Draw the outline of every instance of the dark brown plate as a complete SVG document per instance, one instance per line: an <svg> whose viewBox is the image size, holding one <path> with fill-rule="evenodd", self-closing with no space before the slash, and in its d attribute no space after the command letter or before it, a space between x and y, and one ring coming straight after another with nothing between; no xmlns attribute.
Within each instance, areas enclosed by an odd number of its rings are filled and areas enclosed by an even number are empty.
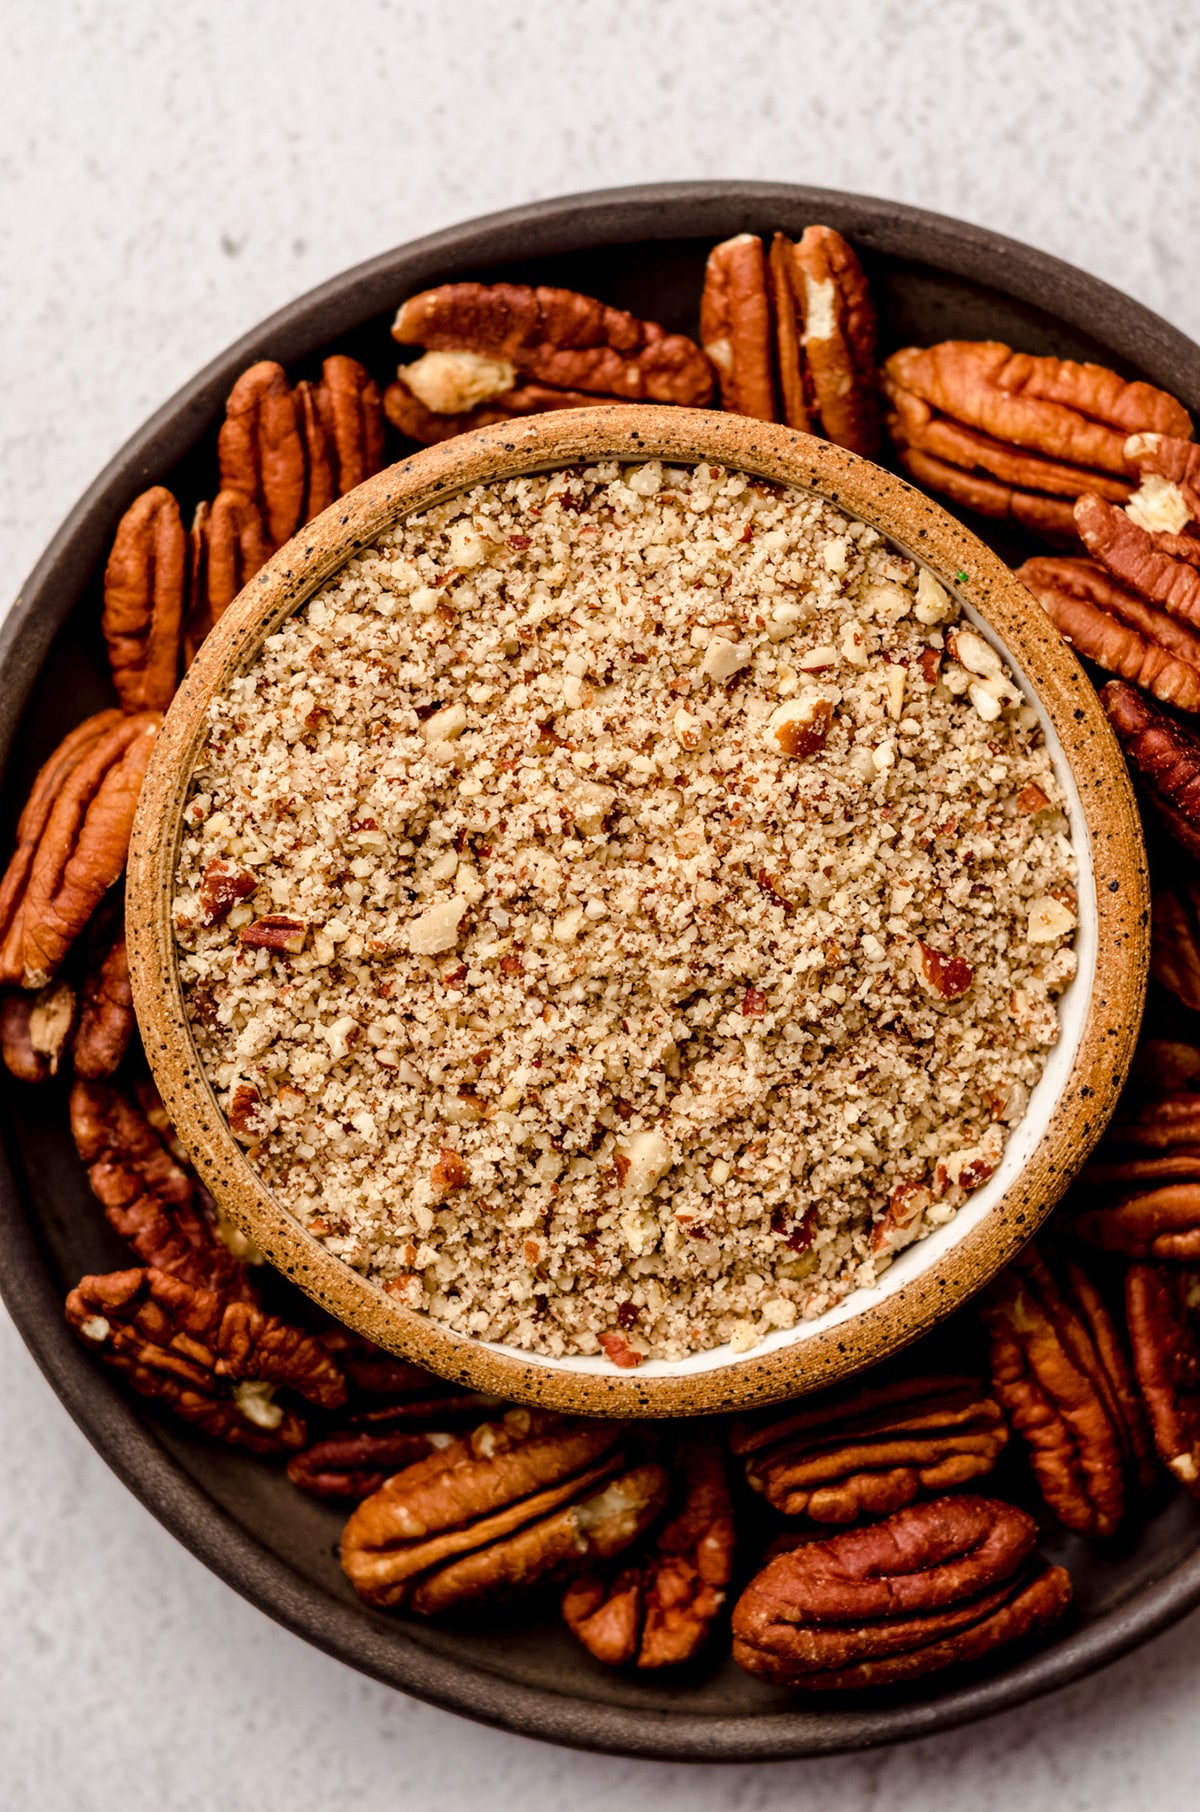
<svg viewBox="0 0 1200 1812"><path fill-rule="evenodd" d="M1200 1599L1200 1508L1182 1494L1163 1498L1134 1531L1102 1548L1051 1534L1045 1546L1075 1574L1078 1595L1072 1617L1049 1646L903 1694L807 1701L762 1687L723 1662L670 1682L629 1679L598 1668L557 1625L551 1608L468 1628L429 1627L365 1611L346 1587L335 1555L341 1517L300 1497L271 1465L188 1437L125 1396L67 1334L61 1298L80 1275L128 1262L91 1199L68 1132L64 1088L25 1089L0 1073L0 1286L29 1347L79 1426L136 1495L198 1558L278 1621L363 1671L434 1703L516 1731L587 1748L676 1759L750 1759L832 1752L928 1734L1048 1691L1114 1658L1167 1625ZM1098 360L1172 389L1200 416L1200 349L1132 300L1055 260L986 231L887 202L781 185L707 183L648 187L552 201L461 226L382 256L290 305L215 361L144 426L98 479L55 536L0 633L0 755L8 759L0 806L0 832L7 840L33 770L68 727L111 700L99 633L99 575L117 519L134 495L153 481L173 485L186 509L215 488L215 430L232 380L254 358L276 357L300 375L336 343L386 381L394 363L387 325L402 296L453 276L484 276L564 283L694 333L704 259L712 242L742 230L798 232L815 220L840 228L859 247L881 305L885 347L952 336L999 339L1029 350ZM991 525L970 523L1006 557L1029 550Z"/></svg>

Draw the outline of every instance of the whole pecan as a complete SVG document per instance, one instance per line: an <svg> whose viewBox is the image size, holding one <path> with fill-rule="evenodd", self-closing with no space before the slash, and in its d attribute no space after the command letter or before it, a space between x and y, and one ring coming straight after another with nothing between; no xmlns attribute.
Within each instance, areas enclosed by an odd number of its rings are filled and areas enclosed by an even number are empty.
<svg viewBox="0 0 1200 1812"><path fill-rule="evenodd" d="M391 331L398 342L437 352L463 352L511 366L513 372L559 390L574 390L613 400L665 402L699 407L709 402L712 392L712 371L707 357L693 341L580 293L560 288L502 283L457 282L419 293L401 305Z"/></svg>
<svg viewBox="0 0 1200 1812"><path fill-rule="evenodd" d="M1066 641L1106 670L1147 689L1163 701L1189 711L1200 710L1200 636L1118 584L1096 561L1066 558L1034 558L1016 570L1016 574L1039 601Z"/></svg>
<svg viewBox="0 0 1200 1812"><path fill-rule="evenodd" d="M1173 994L1191 1011L1200 1011L1200 882L1184 877L1173 886L1160 888L1153 894L1151 914L1151 975Z"/></svg>
<svg viewBox="0 0 1200 1812"><path fill-rule="evenodd" d="M1168 1468L1194 1496L1200 1497L1200 1331L1196 1322L1200 1304L1200 1276L1193 1270L1137 1262L1129 1267L1125 1285L1127 1321L1136 1374L1148 1411L1156 1449Z"/></svg>
<svg viewBox="0 0 1200 1812"><path fill-rule="evenodd" d="M330 1355L315 1338L254 1306L150 1267L83 1278L66 1299L66 1317L72 1329L141 1395L151 1398L214 1438L261 1453L283 1453L303 1446L306 1430L303 1419L273 1395L284 1388L322 1408L335 1407L344 1397L345 1385Z"/></svg>
<svg viewBox="0 0 1200 1812"><path fill-rule="evenodd" d="M1075 502L1074 521L1087 550L1119 583L1173 618L1200 626L1200 539L1168 535L1146 529L1126 511L1098 496L1085 493Z"/></svg>
<svg viewBox="0 0 1200 1812"><path fill-rule="evenodd" d="M914 1376L835 1393L818 1402L802 1404L758 1422L735 1426L731 1440L733 1451L745 1459L747 1481L777 1509L789 1516L807 1515L820 1522L847 1523L892 1512L920 1496L936 1493L986 1474L994 1466L1009 1436L1001 1410L977 1379L952 1376Z"/></svg>
<svg viewBox="0 0 1200 1812"><path fill-rule="evenodd" d="M212 627L263 564L268 554L261 517L255 502L236 489L223 489L212 503L199 503L192 522L188 607L183 630L184 666L189 666Z"/></svg>
<svg viewBox="0 0 1200 1812"><path fill-rule="evenodd" d="M104 573L102 623L114 683L123 708L128 712L165 711L178 685L182 628L188 581L188 545L175 496L162 486L154 486L135 499L118 526Z"/></svg>
<svg viewBox="0 0 1200 1812"><path fill-rule="evenodd" d="M127 1051L136 1028L123 921L117 916L115 924L93 942L80 991L79 1019L72 1042L72 1060L77 1077L96 1080L114 1075Z"/></svg>
<svg viewBox="0 0 1200 1812"><path fill-rule="evenodd" d="M634 1664L643 1670L678 1665L690 1659L704 1644L724 1601L732 1569L735 1533L733 1509L724 1455L716 1441L686 1438L680 1442L672 1468L676 1508L627 1566L584 1574L568 1587L562 1602L564 1621L597 1661L616 1666Z"/></svg>
<svg viewBox="0 0 1200 1812"><path fill-rule="evenodd" d="M1056 539L1075 540L1074 499L1088 489L1119 503L1132 493L1125 458L1125 440L1143 430L1190 436L1191 420L1175 398L1145 383L1129 383L1105 367L1014 352L1000 342L948 341L926 348L907 347L891 355L883 367L883 389L892 407L887 425L904 464L920 481L984 515L1013 520Z"/></svg>
<svg viewBox="0 0 1200 1812"><path fill-rule="evenodd" d="M8 931L0 958L0 982L41 989L50 981L95 909L124 868L137 797L161 719L157 712L123 716L87 743L82 755L61 781L30 857L20 845L8 873L25 869L13 893Z"/></svg>
<svg viewBox="0 0 1200 1812"><path fill-rule="evenodd" d="M106 1082L77 1079L70 1093L71 1128L79 1156L87 1168L89 1182L112 1227L131 1247L143 1264L196 1285L211 1285L230 1298L253 1300L255 1292L246 1271L225 1246L208 1216L194 1175L180 1163L135 1096L126 1089Z"/></svg>
<svg viewBox="0 0 1200 1812"><path fill-rule="evenodd" d="M666 1494L666 1473L653 1462L629 1468L620 1449L625 1429L616 1423L571 1420L527 1410L510 1410L499 1423L484 1423L469 1435L397 1474L353 1511L342 1537L342 1564L356 1592L369 1604L390 1608L404 1604L423 1616L482 1601L529 1585L579 1571L628 1547L658 1514Z"/></svg>
<svg viewBox="0 0 1200 1812"><path fill-rule="evenodd" d="M716 246L709 257L701 308L701 338L718 372L723 408L813 432L857 452L873 456L878 446L875 357L876 317L870 291L855 252L841 235L824 226L810 226L794 245L783 233L775 234L768 258L758 235L741 234Z"/></svg>
<svg viewBox="0 0 1200 1812"><path fill-rule="evenodd" d="M269 553L288 541L301 522L306 490L305 450L299 427L295 399L283 368L272 360L260 361L241 374L229 395L218 441L221 490L237 490L257 507Z"/></svg>
<svg viewBox="0 0 1200 1812"><path fill-rule="evenodd" d="M1142 693L1116 679L1101 688L1100 699L1129 762L1141 780L1152 807L1171 836L1193 855L1200 855L1200 737L1170 717Z"/></svg>
<svg viewBox="0 0 1200 1812"><path fill-rule="evenodd" d="M76 1018L77 1002L75 990L61 979L35 994L20 990L0 991L0 1051L10 1073L19 1080L35 1083L44 1082L56 1074L70 1050Z"/></svg>
<svg viewBox="0 0 1200 1812"><path fill-rule="evenodd" d="M1143 1412L1115 1326L1098 1291L1080 1265L1069 1261L1053 1272L1039 1253L1028 1248L989 1289L981 1310L991 1337L993 1390L1028 1447L1033 1471L1045 1501L1065 1526L1083 1535L1112 1535L1124 1517L1132 1485L1149 1483L1149 1446Z"/></svg>
<svg viewBox="0 0 1200 1812"><path fill-rule="evenodd" d="M745 1671L780 1685L817 1691L886 1686L975 1660L1051 1625L1070 1602L1070 1578L1063 1569L1044 1565L1034 1552L1037 1532L1032 1518L1012 1505L973 1496L954 1496L911 1504L885 1520L777 1554L748 1585L733 1611L734 1659Z"/></svg>

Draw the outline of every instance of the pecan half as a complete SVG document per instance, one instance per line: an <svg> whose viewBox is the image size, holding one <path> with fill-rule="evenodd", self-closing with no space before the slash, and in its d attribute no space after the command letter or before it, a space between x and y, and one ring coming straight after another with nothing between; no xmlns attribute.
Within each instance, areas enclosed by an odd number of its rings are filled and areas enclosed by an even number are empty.
<svg viewBox="0 0 1200 1812"><path fill-rule="evenodd" d="M797 292L802 300L802 345L805 381L814 401L812 411L829 441L868 456L877 453L879 436L875 370L877 329L873 300L857 256L842 235L824 226L809 226L792 251L799 278Z"/></svg>
<svg viewBox="0 0 1200 1812"><path fill-rule="evenodd" d="M1031 590L1066 641L1106 670L1146 689L1163 701L1190 711L1200 710L1200 636L1122 587L1097 563L1090 560L1039 558L1027 561L1015 574Z"/></svg>
<svg viewBox="0 0 1200 1812"><path fill-rule="evenodd" d="M120 520L104 573L102 626L115 688L126 712L165 711L178 685L182 628L188 577L188 545L176 499L171 492L158 485L139 495Z"/></svg>
<svg viewBox="0 0 1200 1812"><path fill-rule="evenodd" d="M304 379L294 387L294 397L305 459L305 490L301 514L302 522L311 521L333 502L338 495L334 453L320 407L319 384Z"/></svg>
<svg viewBox="0 0 1200 1812"><path fill-rule="evenodd" d="M331 1357L315 1338L252 1305L157 1270L140 1268L82 1279L66 1300L66 1316L71 1328L136 1390L216 1439L260 1453L283 1453L303 1446L306 1430L303 1419L273 1395L278 1388L294 1392L319 1407L335 1407L344 1397L345 1385Z"/></svg>
<svg viewBox="0 0 1200 1812"><path fill-rule="evenodd" d="M1200 883L1185 878L1172 887L1163 887L1153 894L1151 914L1151 973L1154 979L1180 1000L1190 1011L1200 1011ZM1182 1086L1178 1083L1164 1083L1165 1087Z"/></svg>
<svg viewBox="0 0 1200 1812"><path fill-rule="evenodd" d="M1100 699L1129 762L1142 781L1151 804L1170 835L1192 854L1200 856L1200 738L1170 717L1144 695L1123 682L1113 680L1101 688Z"/></svg>
<svg viewBox="0 0 1200 1812"><path fill-rule="evenodd" d="M1145 1190L1119 1200L1085 1209L1076 1215L1072 1224L1078 1236L1095 1247L1135 1258L1200 1261L1200 1155L1189 1153L1185 1161L1192 1173L1188 1179Z"/></svg>
<svg viewBox="0 0 1200 1812"><path fill-rule="evenodd" d="M1165 1038L1142 1038L1136 1048L1130 1074L1130 1094L1142 1091L1170 1093L1200 1087L1200 1046L1180 1040ZM1165 986L1172 985L1159 976ZM1153 911L1158 910L1157 897Z"/></svg>
<svg viewBox="0 0 1200 1812"><path fill-rule="evenodd" d="M405 1604L423 1616L581 1570L628 1547L658 1513L666 1493L666 1473L652 1462L628 1470L619 1447L625 1430L621 1424L576 1421L527 1410L510 1410L499 1423L486 1423L450 1446L396 1475L354 1511L342 1536L342 1567L365 1602L385 1608Z"/></svg>
<svg viewBox="0 0 1200 1812"><path fill-rule="evenodd" d="M1134 1148L1168 1152L1184 1148L1200 1147L1200 1094L1186 1090L1162 1093L1129 1111L1123 1103L1118 1115L1111 1124L1106 1145L1128 1145Z"/></svg>
<svg viewBox="0 0 1200 1812"><path fill-rule="evenodd" d="M224 489L212 503L199 503L192 522L187 613L183 633L184 665L189 667L211 629L268 557L268 550L257 504L238 490Z"/></svg>
<svg viewBox="0 0 1200 1812"><path fill-rule="evenodd" d="M1155 500L1162 515L1164 505L1177 524L1200 521L1200 448L1193 440L1172 434L1145 432L1132 435L1125 445L1126 465L1137 472L1142 481L1142 491L1132 502L1143 510ZM1163 495L1163 487L1171 487L1177 495L1177 499Z"/></svg>
<svg viewBox="0 0 1200 1812"><path fill-rule="evenodd" d="M498 425L523 416L559 409L589 406L612 400L576 390L557 390L545 384L520 383L491 400L467 410L445 413L432 411L411 389L405 374L409 368L401 367L397 380L384 392L384 408L388 419L401 434L423 445L433 445L475 428Z"/></svg>
<svg viewBox="0 0 1200 1812"><path fill-rule="evenodd" d="M17 981L26 988L42 988L53 976L94 911L123 870L139 791L161 720L157 711L124 717L89 744L81 760L69 772L59 788L30 861L21 900L3 952L6 959L0 981ZM18 910L21 924L19 970L13 934Z"/></svg>
<svg viewBox="0 0 1200 1812"><path fill-rule="evenodd" d="M230 1298L252 1300L255 1293L245 1270L228 1251L208 1217L194 1175L180 1163L135 1096L126 1089L105 1082L76 1079L70 1094L71 1129L79 1156L87 1168L89 1182L111 1226L129 1244L143 1264L196 1285L211 1285Z"/></svg>
<svg viewBox="0 0 1200 1812"><path fill-rule="evenodd" d="M1200 1331L1196 1320L1200 1305L1200 1276L1194 1271L1136 1262L1127 1272L1125 1285L1127 1322L1137 1377L1147 1408L1158 1454L1171 1472L1195 1496L1200 1497Z"/></svg>
<svg viewBox="0 0 1200 1812"><path fill-rule="evenodd" d="M674 1459L677 1509L651 1537L647 1550L618 1571L588 1572L569 1586L561 1604L565 1622L596 1660L615 1666L635 1664L640 1670L679 1665L693 1657L706 1641L724 1600L732 1568L735 1535L733 1511L724 1456L716 1442L685 1438Z"/></svg>
<svg viewBox="0 0 1200 1812"><path fill-rule="evenodd" d="M700 407L709 402L712 392L712 369L706 356L692 340L577 292L553 287L463 282L444 285L409 298L398 311L391 333L398 342L437 351L465 351L489 360L507 362L518 373L560 390L575 390L623 401L654 401Z"/></svg>
<svg viewBox="0 0 1200 1812"><path fill-rule="evenodd" d="M262 523L267 547L270 553L285 543L300 525L306 492L305 450L299 427L295 400L282 366L273 361L260 361L241 374L227 398L225 419L218 436L218 455L222 490L237 490L255 505Z"/></svg>
<svg viewBox="0 0 1200 1812"><path fill-rule="evenodd" d="M321 382L316 388L316 405L328 445L335 499L346 493L382 469L384 447L382 406L378 386L359 362L344 355L332 355L323 361ZM309 504L306 520L316 513Z"/></svg>
<svg viewBox="0 0 1200 1812"><path fill-rule="evenodd" d="M35 1083L46 1081L56 1074L70 1050L77 1006L75 990L60 980L35 994L24 991L6 990L0 995L0 1049L9 1072L19 1080Z"/></svg>
<svg viewBox="0 0 1200 1812"><path fill-rule="evenodd" d="M733 1451L745 1459L747 1482L782 1513L835 1524L892 1513L924 1494L933 1494L984 1475L993 1468L1009 1436L1001 1409L978 1380L965 1377L915 1376L837 1393L759 1422L735 1426L731 1440Z"/></svg>
<svg viewBox="0 0 1200 1812"><path fill-rule="evenodd" d="M136 1028L123 922L119 920L103 937L95 940L81 988L79 1017L72 1044L72 1061L77 1076L88 1079L101 1079L113 1075L125 1056Z"/></svg>
<svg viewBox="0 0 1200 1812"><path fill-rule="evenodd" d="M715 246L708 258L701 307L700 325L702 345L718 374L722 409L768 421L777 421L772 340L772 308L768 285L768 268L761 237L745 232ZM798 368L799 350L794 303L791 308L792 339Z"/></svg>
<svg viewBox="0 0 1200 1812"><path fill-rule="evenodd" d="M1146 1483L1149 1451L1144 1418L1116 1329L1098 1291L1078 1264L1067 1261L1056 1275L1037 1252L1029 1248L992 1286L981 1309L990 1334L993 1387L1014 1428L1028 1444L1032 1468L1045 1501L1065 1526L1083 1535L1111 1535L1123 1520L1132 1483Z"/></svg>
<svg viewBox="0 0 1200 1812"><path fill-rule="evenodd" d="M289 1460L287 1470L292 1485L320 1501L358 1504L380 1490L389 1477L450 1445L455 1437L449 1432L404 1427L386 1431L351 1429L325 1435Z"/></svg>
<svg viewBox="0 0 1200 1812"><path fill-rule="evenodd" d="M781 1685L818 1691L885 1686L972 1661L1051 1625L1070 1601L1070 1578L1062 1568L1045 1566L1035 1554L1036 1528L1032 1518L1012 1505L973 1496L940 1498L907 1506L886 1520L777 1554L749 1584L733 1610L734 1660L747 1672Z"/></svg>
<svg viewBox="0 0 1200 1812"><path fill-rule="evenodd" d="M1182 538L1148 531L1123 510L1095 495L1082 495L1075 504L1074 519L1080 536L1089 552L1118 582L1170 616L1192 625L1200 625L1200 573L1195 562L1200 556L1200 539L1184 543Z"/></svg>

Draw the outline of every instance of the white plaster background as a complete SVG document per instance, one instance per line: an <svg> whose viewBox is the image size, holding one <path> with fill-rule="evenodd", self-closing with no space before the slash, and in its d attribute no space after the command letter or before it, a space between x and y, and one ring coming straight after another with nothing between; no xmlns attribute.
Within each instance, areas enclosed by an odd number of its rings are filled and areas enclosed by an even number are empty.
<svg viewBox="0 0 1200 1812"><path fill-rule="evenodd" d="M1190 0L1162 0L1149 11L1102 0L838 0L837 5L706 0L341 0L0 0L0 599L7 600L80 490L143 417L229 340L296 293L390 244L488 210L555 193L651 179L741 176L825 184L905 199L1013 233L1101 275L1200 335L1194 251L1200 239L1195 117L1200 94L1200 30ZM460 1722L362 1679L267 1622L181 1550L116 1482L60 1409L7 1321L0 1321L0 1805L8 1812L188 1812L280 1806L512 1811L543 1805L598 1812L656 1801L663 1812L817 1806L1078 1812L1149 1805L1166 1812L1196 1805L1200 1623L1195 1618L1102 1675L1041 1704L949 1736L862 1757L718 1770L578 1756Z"/></svg>

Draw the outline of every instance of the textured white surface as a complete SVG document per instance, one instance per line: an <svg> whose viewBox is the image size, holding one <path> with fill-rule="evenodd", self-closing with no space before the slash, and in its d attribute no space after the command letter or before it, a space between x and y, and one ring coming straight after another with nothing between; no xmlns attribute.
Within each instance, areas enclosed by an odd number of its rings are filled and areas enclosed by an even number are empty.
<svg viewBox="0 0 1200 1812"><path fill-rule="evenodd" d="M8 599L76 494L144 416L231 338L303 289L385 246L470 215L558 192L651 179L738 176L802 181L893 196L991 225L1083 265L1200 335L1193 252L1200 236L1194 126L1200 47L1190 0L1163 0L1149 12L1102 1L841 0L834 6L707 0L450 0L422 5L320 0L117 0L2 0L5 79L0 121L0 598ZM367 1682L279 1630L191 1560L124 1491L69 1422L6 1322L0 1322L4 1399L0 1511L0 1803L7 1812L200 1812L201 1808L422 1806L507 1812L543 1805L592 1812L656 1801L665 1812L817 1806L1085 1812L1153 1804L1161 1812L1195 1806L1200 1623L1194 1619L1104 1674L1042 1704L944 1738L864 1757L716 1771L577 1756L470 1726Z"/></svg>

